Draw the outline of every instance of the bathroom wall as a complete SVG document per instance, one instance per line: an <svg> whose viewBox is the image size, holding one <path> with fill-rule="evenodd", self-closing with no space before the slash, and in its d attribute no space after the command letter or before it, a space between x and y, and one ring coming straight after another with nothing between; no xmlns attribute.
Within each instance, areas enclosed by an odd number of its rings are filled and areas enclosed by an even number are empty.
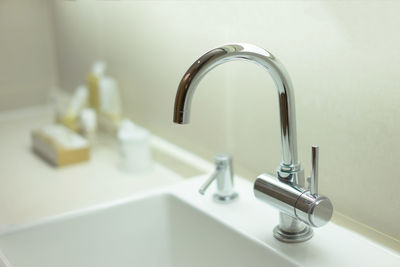
<svg viewBox="0 0 400 267"><path fill-rule="evenodd" d="M248 42L264 47L278 57L290 73L295 89L298 131L299 157L309 174L311 144L320 144L320 192L329 196L333 201L337 211L399 240L400 200L397 193L400 183L397 167L400 156L400 51L399 18L400 2L396 1L149 1L56 1L54 5L56 39L60 84L64 89L71 90L84 81L84 76L94 59L103 59L107 61L110 73L120 82L126 114L155 133L210 160L215 152L226 151L233 153L237 172L253 180L260 172L273 172L280 160L280 144L278 111L276 90L268 73L253 64L245 62L232 62L221 66L209 73L200 84L194 97L191 124L184 126L172 124L172 109L177 85L184 72L196 58L209 49L228 42Z"/></svg>
<svg viewBox="0 0 400 267"><path fill-rule="evenodd" d="M57 84L57 70L56 66L51 14L52 10L51 0L37 0L33 1L29 0L0 0L0 100L0 110L3 110L45 103L49 95L49 90Z"/></svg>

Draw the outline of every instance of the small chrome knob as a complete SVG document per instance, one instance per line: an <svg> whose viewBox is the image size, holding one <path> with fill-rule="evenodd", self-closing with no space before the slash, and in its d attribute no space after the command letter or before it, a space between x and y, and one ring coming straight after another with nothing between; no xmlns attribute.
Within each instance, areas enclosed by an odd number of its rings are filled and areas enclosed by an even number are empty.
<svg viewBox="0 0 400 267"><path fill-rule="evenodd" d="M309 216L310 224L315 227L320 227L328 223L330 220L332 216L333 212L333 206L331 202L328 198L324 197L319 197L311 208L309 212Z"/></svg>
<svg viewBox="0 0 400 267"><path fill-rule="evenodd" d="M296 202L294 211L297 218L309 225L315 227L320 227L328 223L332 217L333 211L333 206L330 200L326 197L314 194L311 194L308 190L300 196Z"/></svg>

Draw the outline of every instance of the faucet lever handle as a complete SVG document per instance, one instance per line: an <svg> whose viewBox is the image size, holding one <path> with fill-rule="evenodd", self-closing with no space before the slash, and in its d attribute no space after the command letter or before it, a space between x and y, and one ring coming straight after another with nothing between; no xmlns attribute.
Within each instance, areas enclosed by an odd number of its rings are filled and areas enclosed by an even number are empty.
<svg viewBox="0 0 400 267"><path fill-rule="evenodd" d="M310 186L310 193L313 195L318 194L318 175L319 155L319 147L316 145L312 145L311 165L311 169Z"/></svg>

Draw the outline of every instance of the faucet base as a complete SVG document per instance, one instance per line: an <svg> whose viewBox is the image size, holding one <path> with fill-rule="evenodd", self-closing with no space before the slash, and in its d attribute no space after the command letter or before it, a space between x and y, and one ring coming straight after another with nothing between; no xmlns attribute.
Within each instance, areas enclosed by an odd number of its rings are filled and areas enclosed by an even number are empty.
<svg viewBox="0 0 400 267"><path fill-rule="evenodd" d="M216 192L213 196L214 201L218 203L230 203L234 201L238 198L238 193L234 192L232 194L224 196L217 193Z"/></svg>
<svg viewBox="0 0 400 267"><path fill-rule="evenodd" d="M313 231L311 227L305 227L302 231L293 233L284 231L280 229L279 225L278 225L273 229L274 237L280 241L288 243L297 243L306 241L312 238L313 236Z"/></svg>

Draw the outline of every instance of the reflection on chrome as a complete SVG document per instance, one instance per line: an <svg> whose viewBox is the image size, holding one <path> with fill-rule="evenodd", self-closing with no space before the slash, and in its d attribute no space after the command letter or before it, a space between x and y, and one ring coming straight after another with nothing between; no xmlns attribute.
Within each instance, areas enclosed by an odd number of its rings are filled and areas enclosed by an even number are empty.
<svg viewBox="0 0 400 267"><path fill-rule="evenodd" d="M201 79L211 70L222 63L234 60L244 60L254 62L268 71L275 83L279 98L279 104L281 136L281 162L276 171L276 175L263 174L258 177L254 185L255 196L278 208L280 212L280 223L274 230L274 236L281 241L290 242L300 242L310 239L313 233L311 227L319 227L327 223L332 215L333 207L329 199L317 194L318 168L318 149L315 145L312 150L312 174L310 179L311 191L306 188L305 184L304 172L298 160L297 149L295 107L295 102L292 84L289 76L282 64L269 52L259 47L248 44L237 43L222 46L208 51L192 64L184 75L178 87L175 101L173 122L180 124L185 124L189 122L191 103L194 92Z"/></svg>

